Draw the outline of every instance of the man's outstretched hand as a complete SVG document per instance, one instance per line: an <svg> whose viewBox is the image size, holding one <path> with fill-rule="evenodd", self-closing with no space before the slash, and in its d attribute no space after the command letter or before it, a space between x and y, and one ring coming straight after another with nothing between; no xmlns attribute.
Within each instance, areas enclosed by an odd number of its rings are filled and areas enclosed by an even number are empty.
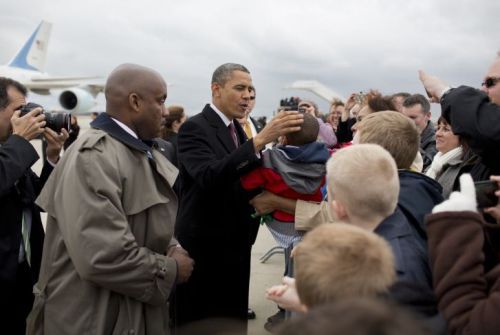
<svg viewBox="0 0 500 335"><path fill-rule="evenodd" d="M254 146L257 153L264 148L266 144L270 143L278 139L280 136L285 135L291 132L295 132L300 130L300 126L303 122L303 114L296 111L282 111L275 116L253 139Z"/></svg>

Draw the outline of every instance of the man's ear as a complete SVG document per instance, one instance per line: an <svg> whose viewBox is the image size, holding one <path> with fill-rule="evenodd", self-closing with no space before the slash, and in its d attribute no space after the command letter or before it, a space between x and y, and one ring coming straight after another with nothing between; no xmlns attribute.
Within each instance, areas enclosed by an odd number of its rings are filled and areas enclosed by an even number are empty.
<svg viewBox="0 0 500 335"><path fill-rule="evenodd" d="M130 108L135 111L138 112L139 112L140 108L140 98L137 93L130 93L128 99Z"/></svg>
<svg viewBox="0 0 500 335"><path fill-rule="evenodd" d="M220 84L216 83L212 83L211 86L212 93L212 97L220 97L220 88L221 88Z"/></svg>
<svg viewBox="0 0 500 335"><path fill-rule="evenodd" d="M348 217L346 209L343 205L336 200L332 200L330 203L332 211L333 216L337 219L340 220L342 220Z"/></svg>

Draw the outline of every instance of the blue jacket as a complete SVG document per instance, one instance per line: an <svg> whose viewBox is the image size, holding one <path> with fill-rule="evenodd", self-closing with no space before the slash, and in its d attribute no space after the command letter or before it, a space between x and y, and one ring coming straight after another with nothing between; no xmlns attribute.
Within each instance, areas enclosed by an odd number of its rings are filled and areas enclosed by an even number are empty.
<svg viewBox="0 0 500 335"><path fill-rule="evenodd" d="M426 231L424 221L425 216L431 213L434 206L444 201L442 194L442 188L440 184L431 178L423 174L407 170L398 170L400 182L400 190L398 202L398 207L406 217L408 221L417 231L420 235L426 239Z"/></svg>
<svg viewBox="0 0 500 335"><path fill-rule="evenodd" d="M432 278L427 251L427 244L425 240L408 221L402 212L396 207L396 211L390 216L381 222L374 231L378 235L384 238L390 245L393 251L395 258L396 273L399 280L417 284L426 290L432 291Z"/></svg>

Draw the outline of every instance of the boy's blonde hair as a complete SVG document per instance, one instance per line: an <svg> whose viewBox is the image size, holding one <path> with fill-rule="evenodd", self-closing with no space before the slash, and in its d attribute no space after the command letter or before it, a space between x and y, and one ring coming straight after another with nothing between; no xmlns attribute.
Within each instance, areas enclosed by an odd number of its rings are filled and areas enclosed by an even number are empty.
<svg viewBox="0 0 500 335"><path fill-rule="evenodd" d="M389 287L394 283L396 277L395 272L394 257L390 247L384 239L371 232L355 226L337 223L339 224L323 224L306 234L304 240L298 245L294 256L296 287L301 302L309 308L337 300L341 298L356 297L371 297L388 291Z"/></svg>
<svg viewBox="0 0 500 335"><path fill-rule="evenodd" d="M357 126L358 136L359 143L371 143L380 145L388 151L394 159L399 169L409 169L416 156L420 146L420 136L414 122L404 115L398 112L388 111L367 114Z"/></svg>
<svg viewBox="0 0 500 335"><path fill-rule="evenodd" d="M335 200L344 206L349 217L355 217L361 219L369 220L376 216L388 217L396 209L400 187L398 174L395 162L387 150L378 145L372 144L358 144L337 151L327 162L327 177L329 201Z"/></svg>

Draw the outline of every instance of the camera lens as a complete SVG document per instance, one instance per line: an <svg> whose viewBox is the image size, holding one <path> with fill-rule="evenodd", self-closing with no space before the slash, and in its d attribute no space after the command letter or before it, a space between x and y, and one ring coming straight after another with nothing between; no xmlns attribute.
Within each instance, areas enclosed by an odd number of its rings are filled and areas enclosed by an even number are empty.
<svg viewBox="0 0 500 335"><path fill-rule="evenodd" d="M45 114L46 126L47 127L53 130L58 133L60 133L63 128L69 131L70 125L70 115L67 113L63 113L47 112L43 114Z"/></svg>

